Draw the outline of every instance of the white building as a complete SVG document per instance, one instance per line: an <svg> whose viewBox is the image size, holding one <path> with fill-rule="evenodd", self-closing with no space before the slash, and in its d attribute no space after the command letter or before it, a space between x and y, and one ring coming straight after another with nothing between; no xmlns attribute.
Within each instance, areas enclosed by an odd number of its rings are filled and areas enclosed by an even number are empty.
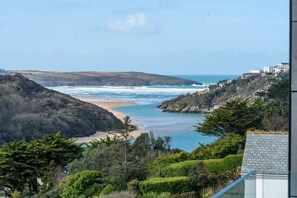
<svg viewBox="0 0 297 198"><path fill-rule="evenodd" d="M261 70L257 69L256 69L249 70L249 73L254 74L260 74L261 72Z"/></svg>
<svg viewBox="0 0 297 198"><path fill-rule="evenodd" d="M289 63L279 63L276 67L272 68L274 69L273 73L275 73L277 75L278 74L287 72L289 69Z"/></svg>
<svg viewBox="0 0 297 198"><path fill-rule="evenodd" d="M263 72L266 73L273 73L273 67L269 66L265 66L267 67L263 67Z"/></svg>

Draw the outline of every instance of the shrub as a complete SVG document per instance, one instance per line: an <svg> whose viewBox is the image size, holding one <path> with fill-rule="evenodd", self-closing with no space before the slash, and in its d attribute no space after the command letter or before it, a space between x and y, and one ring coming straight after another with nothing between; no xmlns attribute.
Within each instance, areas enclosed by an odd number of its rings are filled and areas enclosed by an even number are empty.
<svg viewBox="0 0 297 198"><path fill-rule="evenodd" d="M199 160L210 159L214 159L223 158L229 155L236 154L238 153L238 150L242 149L245 143L245 137L243 137L239 135L233 134L229 134L228 136L222 137L213 143L206 145L202 145L202 146L195 149L190 155L191 159Z"/></svg>
<svg viewBox="0 0 297 198"><path fill-rule="evenodd" d="M106 195L99 198L136 198L137 196L136 194L126 191L123 191L119 192L115 192L109 195Z"/></svg>
<svg viewBox="0 0 297 198"><path fill-rule="evenodd" d="M135 179L127 183L128 191L131 192L138 194L140 193L139 188L139 180Z"/></svg>
<svg viewBox="0 0 297 198"><path fill-rule="evenodd" d="M151 192L147 193L141 196L143 197L140 198L170 198L171 196L172 195L168 192L164 192L159 194L154 192Z"/></svg>
<svg viewBox="0 0 297 198"><path fill-rule="evenodd" d="M222 159L216 159L204 160L204 162L207 167L211 173L215 174L219 174L236 169L239 166L241 166L242 162L243 155L230 155Z"/></svg>
<svg viewBox="0 0 297 198"><path fill-rule="evenodd" d="M163 177L187 176L189 171L190 171L193 166L200 162L203 162L212 174L213 173L218 174L223 173L227 171L231 171L239 166L241 166L242 162L242 155L230 155L222 159L218 159L200 160L189 160L181 162L171 164L165 167L159 171L159 175Z"/></svg>
<svg viewBox="0 0 297 198"><path fill-rule="evenodd" d="M199 163L192 167L192 168L189 172L190 183L192 186L192 188L196 191L198 195L201 195L203 189L207 188L208 187L213 187L222 186L225 182L226 184L227 179L225 175L220 175L211 173L207 167L203 162L199 162Z"/></svg>
<svg viewBox="0 0 297 198"><path fill-rule="evenodd" d="M188 177L170 177L166 178L154 178L144 181L140 182L139 187L140 187L140 191L144 194L150 192L155 192L159 193L164 192L168 192L176 194L178 194L191 191L192 189Z"/></svg>
<svg viewBox="0 0 297 198"><path fill-rule="evenodd" d="M98 171L93 171L87 170L69 176L69 177L66 182L65 186L62 193L62 198L76 198L82 195L86 197L91 197L101 191L103 186L101 177L101 173Z"/></svg>
<svg viewBox="0 0 297 198"><path fill-rule="evenodd" d="M108 185L104 187L102 191L100 192L100 196L107 195L108 195L118 190L117 186L112 184L108 184Z"/></svg>
<svg viewBox="0 0 297 198"><path fill-rule="evenodd" d="M150 174L154 176L160 177L160 173L159 171L164 167L170 164L187 160L189 159L189 154L186 152L179 152L181 153L176 153L168 156L166 157L158 158L151 163L149 164L148 169Z"/></svg>

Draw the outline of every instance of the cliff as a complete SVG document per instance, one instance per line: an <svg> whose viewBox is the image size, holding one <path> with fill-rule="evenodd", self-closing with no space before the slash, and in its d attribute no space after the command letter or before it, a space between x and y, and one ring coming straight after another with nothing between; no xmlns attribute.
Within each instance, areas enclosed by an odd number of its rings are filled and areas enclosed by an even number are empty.
<svg viewBox="0 0 297 198"><path fill-rule="evenodd" d="M256 93L267 90L268 89L271 76L266 76L256 75L244 79L238 78L232 81L221 81L217 83L217 85L210 86L209 90L204 92L197 92L193 94L183 95L171 100L165 101L159 106L163 111L170 112L200 113L209 113L215 108L222 106L227 102L232 101L237 98L247 99L252 102L256 97Z"/></svg>
<svg viewBox="0 0 297 198"><path fill-rule="evenodd" d="M34 71L15 71L40 84L44 86L139 86L162 85L190 85L194 84L201 85L201 83L194 81L175 77L153 74L144 73L140 72L56 72Z"/></svg>
<svg viewBox="0 0 297 198"><path fill-rule="evenodd" d="M0 76L0 145L7 142L18 140L28 141L29 139L40 137L46 133L50 133L60 131L64 137L73 137L88 136L93 134L97 131L107 131L112 129L117 125L122 125L121 121L117 119L114 115L106 110L85 102L73 98L67 95L47 89L40 85L28 79L21 75L18 74L13 76Z"/></svg>

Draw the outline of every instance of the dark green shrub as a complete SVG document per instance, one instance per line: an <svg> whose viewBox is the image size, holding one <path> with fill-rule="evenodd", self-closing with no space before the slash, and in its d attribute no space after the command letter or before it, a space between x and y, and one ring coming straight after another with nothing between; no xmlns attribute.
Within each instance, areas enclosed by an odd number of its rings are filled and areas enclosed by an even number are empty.
<svg viewBox="0 0 297 198"><path fill-rule="evenodd" d="M139 186L139 180L135 179L127 183L128 191L131 192L138 194L140 193Z"/></svg>
<svg viewBox="0 0 297 198"><path fill-rule="evenodd" d="M192 168L189 172L190 184L191 184L193 189L197 192L198 195L201 195L203 189L210 187L214 187L221 186L228 181L225 175L215 174L211 173L207 167L203 162L199 162L199 163L192 167Z"/></svg>
<svg viewBox="0 0 297 198"><path fill-rule="evenodd" d="M184 161L189 159L189 154L186 152L179 152L181 153L176 153L168 156L166 157L158 158L149 164L148 169L150 174L157 177L160 177L160 173L159 171L164 167L170 164L179 162Z"/></svg>
<svg viewBox="0 0 297 198"><path fill-rule="evenodd" d="M187 176L192 167L200 162L203 162L209 170L211 172L217 174L223 173L227 171L231 171L231 170L235 169L242 164L242 155L230 155L222 159L218 159L200 160L189 160L181 162L170 164L159 171L159 175L163 177L172 177L183 176Z"/></svg>
<svg viewBox="0 0 297 198"><path fill-rule="evenodd" d="M101 177L101 173L98 171L93 171L87 170L69 176L67 179L65 186L62 193L62 198L76 198L82 195L86 197L91 197L98 193L102 190L103 186Z"/></svg>
<svg viewBox="0 0 297 198"><path fill-rule="evenodd" d="M191 159L199 160L210 159L214 159L223 158L229 155L236 154L238 153L238 150L242 149L245 143L245 137L244 137L232 133L224 137L222 137L213 143L207 145L203 145L195 149L191 154Z"/></svg>
<svg viewBox="0 0 297 198"><path fill-rule="evenodd" d="M108 185L104 187L102 191L100 192L100 196L107 195L112 193L118 190L117 186L112 184L108 184Z"/></svg>
<svg viewBox="0 0 297 198"><path fill-rule="evenodd" d="M169 192L174 194L178 194L191 191L192 189L189 181L191 180L187 177L169 177L167 178L154 178L144 181L140 182L139 186L141 191L143 194L151 192L161 193L164 192Z"/></svg>

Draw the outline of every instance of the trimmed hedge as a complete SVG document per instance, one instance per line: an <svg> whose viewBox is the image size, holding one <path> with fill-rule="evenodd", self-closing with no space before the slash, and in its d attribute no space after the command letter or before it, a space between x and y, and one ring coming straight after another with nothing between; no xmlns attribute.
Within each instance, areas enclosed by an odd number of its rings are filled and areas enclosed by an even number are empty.
<svg viewBox="0 0 297 198"><path fill-rule="evenodd" d="M169 156L155 159L154 161L149 164L148 168L149 172L152 176L159 177L160 177L160 170L170 164L171 164L184 161L190 159L190 157L189 153L185 152L179 152L181 153L177 153L170 155Z"/></svg>
<svg viewBox="0 0 297 198"><path fill-rule="evenodd" d="M222 159L218 159L200 160L190 160L172 164L169 165L160 170L160 176L166 177L187 176L191 168L199 162L203 162L209 170L212 173L216 174L220 174L234 169L242 164L242 155L230 155Z"/></svg>
<svg viewBox="0 0 297 198"><path fill-rule="evenodd" d="M161 193L164 192L169 192L175 194L179 194L192 191L192 188L190 184L190 180L189 177L169 177L167 178L154 178L144 181L140 182L139 186L141 191L143 195L144 194L151 192Z"/></svg>
<svg viewBox="0 0 297 198"><path fill-rule="evenodd" d="M196 160L214 159L218 159L223 158L229 155L239 154L238 153L238 151L243 149L243 148L245 144L245 137L239 136L241 135L233 134L232 133L224 137L222 137L213 143L205 145L203 145L195 149L190 155L191 159Z"/></svg>

